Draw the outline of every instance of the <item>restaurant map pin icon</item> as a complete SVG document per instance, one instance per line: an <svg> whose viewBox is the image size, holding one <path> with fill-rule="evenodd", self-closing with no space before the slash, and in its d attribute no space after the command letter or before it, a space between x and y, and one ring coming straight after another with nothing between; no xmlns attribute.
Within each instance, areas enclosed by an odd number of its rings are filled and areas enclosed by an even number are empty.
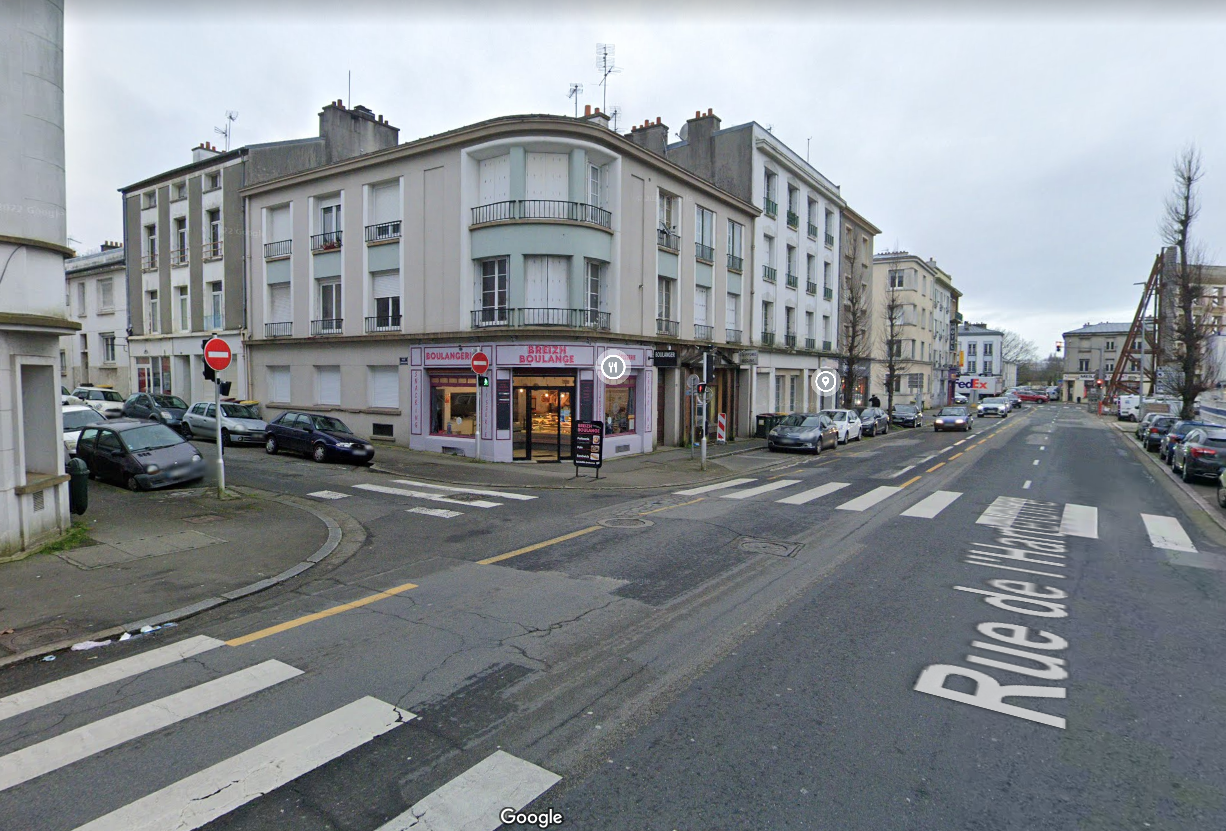
<svg viewBox="0 0 1226 831"><path fill-rule="evenodd" d="M627 376L630 362L628 356L617 350L609 350L602 356L599 366L599 373L606 384L617 384Z"/></svg>
<svg viewBox="0 0 1226 831"><path fill-rule="evenodd" d="M820 394L829 394L835 391L838 385L839 379L835 371L828 369L822 369L815 373L813 377L812 383L814 390Z"/></svg>

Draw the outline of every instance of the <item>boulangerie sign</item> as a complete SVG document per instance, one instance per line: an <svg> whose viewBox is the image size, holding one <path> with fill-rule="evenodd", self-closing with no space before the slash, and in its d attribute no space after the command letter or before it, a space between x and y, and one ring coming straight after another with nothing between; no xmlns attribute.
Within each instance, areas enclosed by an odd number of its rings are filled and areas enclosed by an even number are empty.
<svg viewBox="0 0 1226 831"><path fill-rule="evenodd" d="M587 345L529 344L525 345L500 345L496 347L497 364L505 369L514 366L533 366L556 367L578 366L591 367L595 360L595 350L593 346Z"/></svg>

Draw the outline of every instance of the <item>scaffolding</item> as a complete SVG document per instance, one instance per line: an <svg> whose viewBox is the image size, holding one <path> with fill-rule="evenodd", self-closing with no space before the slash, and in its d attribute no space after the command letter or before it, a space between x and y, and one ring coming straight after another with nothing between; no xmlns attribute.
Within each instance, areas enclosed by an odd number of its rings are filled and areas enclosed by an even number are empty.
<svg viewBox="0 0 1226 831"><path fill-rule="evenodd" d="M1161 251L1156 257L1149 276L1145 283L1142 295L1122 350L1120 352L1104 394L1104 402L1116 401L1120 395L1141 393L1147 381L1150 396L1154 393L1161 349L1161 297L1164 257ZM1123 377L1128 367L1135 364L1138 369L1139 379L1135 387ZM1147 313L1151 300L1155 303L1155 312L1147 325ZM1134 344L1141 342L1141 349L1134 349ZM1149 368L1145 366L1145 358L1149 359Z"/></svg>

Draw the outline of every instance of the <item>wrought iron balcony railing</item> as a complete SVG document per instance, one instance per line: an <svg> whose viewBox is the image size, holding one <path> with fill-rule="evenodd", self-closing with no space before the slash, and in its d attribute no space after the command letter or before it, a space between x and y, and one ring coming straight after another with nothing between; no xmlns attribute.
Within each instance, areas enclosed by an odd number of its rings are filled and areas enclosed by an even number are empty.
<svg viewBox="0 0 1226 831"><path fill-rule="evenodd" d="M269 338L293 336L293 326L292 322L265 323L265 336Z"/></svg>
<svg viewBox="0 0 1226 831"><path fill-rule="evenodd" d="M714 259L714 249L713 247L697 242L695 244L696 259L708 262L713 263Z"/></svg>
<svg viewBox="0 0 1226 831"><path fill-rule="evenodd" d="M806 293L810 295L816 295L817 291L817 285L815 281L811 280L806 280Z"/></svg>
<svg viewBox="0 0 1226 831"><path fill-rule="evenodd" d="M785 278L786 280L786 286L789 288L798 288L798 276L793 273L787 273Z"/></svg>
<svg viewBox="0 0 1226 831"><path fill-rule="evenodd" d="M791 348L795 348L797 341L797 336L793 333L788 333L790 334L785 334L784 338L785 346Z"/></svg>
<svg viewBox="0 0 1226 831"><path fill-rule="evenodd" d="M725 339L727 343L737 344L741 343L742 335L742 331L739 329L726 329L726 337Z"/></svg>
<svg viewBox="0 0 1226 831"><path fill-rule="evenodd" d="M611 229L612 223L612 214L608 211L587 203L558 200L509 200L475 207L471 209L471 226L497 222L524 220L559 220L585 223Z"/></svg>
<svg viewBox="0 0 1226 831"><path fill-rule="evenodd" d="M713 340L713 327L699 324L694 324L694 336L696 340L707 341Z"/></svg>
<svg viewBox="0 0 1226 831"><path fill-rule="evenodd" d="M818 227L815 223L809 221L807 229L807 233L809 237L816 240L819 234Z"/></svg>
<svg viewBox="0 0 1226 831"><path fill-rule="evenodd" d="M343 232L339 231L330 231L310 236L310 246L312 253L317 253L340 249L342 245L342 240Z"/></svg>
<svg viewBox="0 0 1226 831"><path fill-rule="evenodd" d="M790 210L788 210L786 219L788 227L794 229L798 229L799 225L799 218L798 214Z"/></svg>
<svg viewBox="0 0 1226 831"><path fill-rule="evenodd" d="M265 259L279 259L291 256L292 244L292 240L281 240L264 244L264 255Z"/></svg>
<svg viewBox="0 0 1226 831"><path fill-rule="evenodd" d="M776 283L776 269L772 267L763 265L763 279L769 283Z"/></svg>
<svg viewBox="0 0 1226 831"><path fill-rule="evenodd" d="M739 273L743 272L743 258L728 253L727 258L727 270Z"/></svg>
<svg viewBox="0 0 1226 831"><path fill-rule="evenodd" d="M674 252L679 252L680 244L680 236L663 228L657 229L657 236L658 246Z"/></svg>
<svg viewBox="0 0 1226 831"><path fill-rule="evenodd" d="M816 339L808 336L805 340L805 344L804 348L809 351L816 351Z"/></svg>
<svg viewBox="0 0 1226 831"><path fill-rule="evenodd" d="M611 314L593 309L489 307L471 311L471 324L473 328L500 327L518 328L523 327L562 327L580 329L608 330L611 326Z"/></svg>
<svg viewBox="0 0 1226 831"><path fill-rule="evenodd" d="M401 238L401 220L396 220L387 222L365 226L365 240L368 244L394 240Z"/></svg>
<svg viewBox="0 0 1226 831"><path fill-rule="evenodd" d="M825 300L831 300L833 297L833 291L832 287L823 287L823 296Z"/></svg>
<svg viewBox="0 0 1226 831"><path fill-rule="evenodd" d="M832 341L828 340L823 340L822 345L822 351L829 352L832 350Z"/></svg>
<svg viewBox="0 0 1226 831"><path fill-rule="evenodd" d="M365 331L368 333L381 332L390 332L399 331L401 326L401 315L397 314L393 315L381 315L365 317Z"/></svg>
<svg viewBox="0 0 1226 831"><path fill-rule="evenodd" d="M834 234L827 232L825 234L825 245L828 247L833 247L834 243Z"/></svg>
<svg viewBox="0 0 1226 831"><path fill-rule="evenodd" d="M329 319L319 319L311 321L311 335L334 335L341 334L343 330L343 319L339 318L333 318Z"/></svg>
<svg viewBox="0 0 1226 831"><path fill-rule="evenodd" d="M772 218L777 216L778 207L776 202L768 198L764 198L763 205L764 213L768 216Z"/></svg>
<svg viewBox="0 0 1226 831"><path fill-rule="evenodd" d="M761 335L761 344L769 346L774 345L775 341L775 333L772 331L763 331Z"/></svg>
<svg viewBox="0 0 1226 831"><path fill-rule="evenodd" d="M668 320L661 318L657 318L657 333L674 337L678 337L679 325L679 321Z"/></svg>

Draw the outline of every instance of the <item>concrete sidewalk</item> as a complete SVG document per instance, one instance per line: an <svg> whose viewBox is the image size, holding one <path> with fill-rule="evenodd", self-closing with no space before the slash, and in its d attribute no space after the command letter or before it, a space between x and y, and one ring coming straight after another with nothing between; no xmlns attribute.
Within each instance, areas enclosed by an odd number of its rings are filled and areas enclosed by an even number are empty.
<svg viewBox="0 0 1226 831"><path fill-rule="evenodd" d="M135 494L97 481L90 482L90 510L79 519L89 538L83 546L61 551L44 551L0 566L0 665L60 649L82 640L139 629L140 625L183 617L270 586L301 573L337 548L343 536L342 527L364 538L359 525L287 496L236 488L233 497L218 501L215 488L183 488Z"/></svg>

